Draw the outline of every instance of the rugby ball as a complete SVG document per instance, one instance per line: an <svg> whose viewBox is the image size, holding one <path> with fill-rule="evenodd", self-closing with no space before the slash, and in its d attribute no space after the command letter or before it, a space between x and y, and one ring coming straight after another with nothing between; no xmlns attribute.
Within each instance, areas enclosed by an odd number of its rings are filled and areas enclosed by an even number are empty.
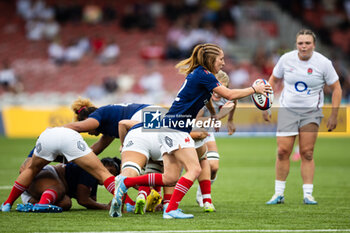
<svg viewBox="0 0 350 233"><path fill-rule="evenodd" d="M251 98L256 107L261 110L265 110L269 109L272 105L274 97L273 92L272 90L272 93L267 93L267 97L261 94L255 93L251 95ZM254 81L254 84L256 84L262 81L264 82L264 83L269 85L268 82L264 79L258 79Z"/></svg>

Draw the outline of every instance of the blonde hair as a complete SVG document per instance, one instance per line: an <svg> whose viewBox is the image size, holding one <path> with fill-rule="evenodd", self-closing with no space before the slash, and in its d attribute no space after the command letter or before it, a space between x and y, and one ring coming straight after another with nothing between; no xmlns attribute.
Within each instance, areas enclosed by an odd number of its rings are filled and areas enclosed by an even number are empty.
<svg viewBox="0 0 350 233"><path fill-rule="evenodd" d="M187 75L191 73L194 69L201 65L202 66L212 73L216 73L214 67L216 58L217 58L222 50L220 47L214 44L207 43L205 44L200 44L196 46L193 50L192 55L188 58L179 62L175 67L179 70L179 73Z"/></svg>
<svg viewBox="0 0 350 233"><path fill-rule="evenodd" d="M226 72L225 72L221 70L215 75L217 79L220 83L226 87L228 87L229 83L229 77Z"/></svg>
<svg viewBox="0 0 350 233"><path fill-rule="evenodd" d="M76 121L80 121L86 119L88 115L97 109L92 103L90 100L91 99L84 99L80 97L77 97L79 98L72 103L71 108L75 114L74 116L74 120Z"/></svg>

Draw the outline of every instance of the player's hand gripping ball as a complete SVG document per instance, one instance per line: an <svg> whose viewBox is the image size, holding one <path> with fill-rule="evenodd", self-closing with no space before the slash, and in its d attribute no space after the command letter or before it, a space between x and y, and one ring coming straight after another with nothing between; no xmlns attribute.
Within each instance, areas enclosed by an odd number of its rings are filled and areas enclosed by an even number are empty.
<svg viewBox="0 0 350 233"><path fill-rule="evenodd" d="M261 94L255 93L251 95L251 98L257 108L261 110L265 110L269 109L272 105L274 97L273 91L272 89L272 93L266 93L267 97ZM257 84L262 81L263 82L268 85L270 84L264 79L257 79L252 85Z"/></svg>

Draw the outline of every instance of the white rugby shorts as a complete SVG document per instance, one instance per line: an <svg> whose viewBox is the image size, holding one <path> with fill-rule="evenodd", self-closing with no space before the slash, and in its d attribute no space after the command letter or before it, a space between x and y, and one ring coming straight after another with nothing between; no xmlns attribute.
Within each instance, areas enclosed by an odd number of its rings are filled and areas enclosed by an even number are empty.
<svg viewBox="0 0 350 233"><path fill-rule="evenodd" d="M58 155L62 155L68 160L66 161L71 161L86 155L93 151L91 149L87 144L79 133L71 129L63 127L56 127L52 128L47 128L39 137L36 144L34 152L35 155L48 161L54 161Z"/></svg>
<svg viewBox="0 0 350 233"><path fill-rule="evenodd" d="M215 142L215 139L214 132L208 132L208 136L204 139L205 144L207 142L213 142L211 141Z"/></svg>
<svg viewBox="0 0 350 233"><path fill-rule="evenodd" d="M125 138L122 150L122 152L129 151L133 151L138 152L146 156L148 161L151 157L151 159L155 161L162 161L162 155L160 149L160 144L158 138L158 133L156 132L142 132L143 127L138 127L140 128L133 129L128 132Z"/></svg>
<svg viewBox="0 0 350 233"><path fill-rule="evenodd" d="M166 129L166 131L159 132L158 136L160 144L161 144L161 154L167 153L170 154L174 151L180 148L194 148L195 146L194 140L192 138L189 133L171 129Z"/></svg>

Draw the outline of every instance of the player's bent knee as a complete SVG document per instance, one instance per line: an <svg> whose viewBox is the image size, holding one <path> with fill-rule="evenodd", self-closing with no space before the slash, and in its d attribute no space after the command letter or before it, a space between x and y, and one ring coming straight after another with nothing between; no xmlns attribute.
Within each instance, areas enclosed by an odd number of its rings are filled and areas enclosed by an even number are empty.
<svg viewBox="0 0 350 233"><path fill-rule="evenodd" d="M134 162L128 161L124 163L123 162L122 168L122 172L124 169L128 169L126 168L134 170L137 174L137 176L141 174L142 170L140 166L136 163Z"/></svg>
<svg viewBox="0 0 350 233"><path fill-rule="evenodd" d="M169 174L163 174L163 182L165 186L175 186L179 178L179 176L174 175L176 174L171 174L167 173Z"/></svg>

